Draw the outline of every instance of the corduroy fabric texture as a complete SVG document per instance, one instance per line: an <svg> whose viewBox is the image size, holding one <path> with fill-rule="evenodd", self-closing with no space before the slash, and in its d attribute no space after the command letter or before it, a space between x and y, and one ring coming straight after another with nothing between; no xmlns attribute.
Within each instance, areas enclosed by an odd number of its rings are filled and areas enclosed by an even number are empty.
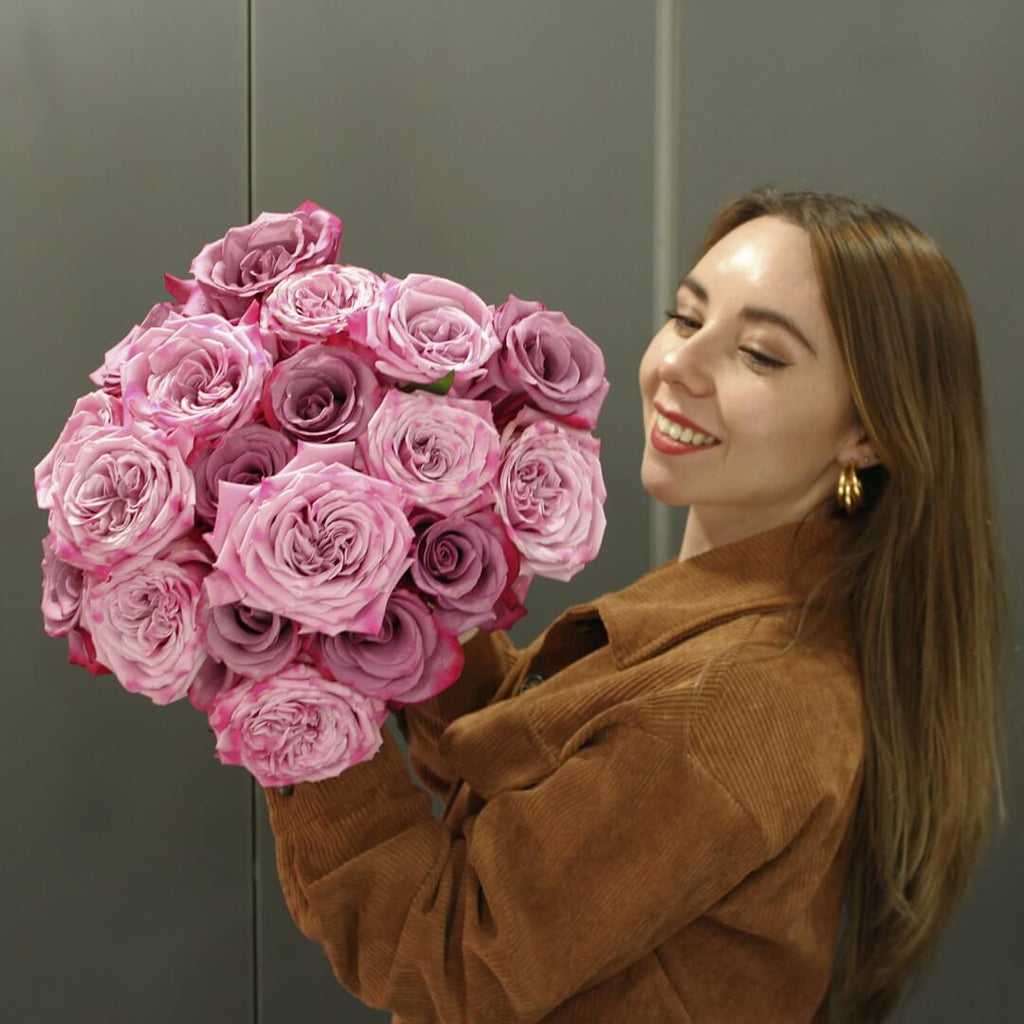
<svg viewBox="0 0 1024 1024"><path fill-rule="evenodd" d="M466 643L463 675L449 689L397 716L422 785L447 800L441 820L435 819L429 795L409 777L399 746L387 728L375 757L322 782L297 784L291 795L265 789L281 888L294 924L324 952L339 984L366 1004L391 1011L394 1024L684 1022L696 1024L827 1024L827 994L845 887L851 825L862 778L864 737L861 683L845 614L822 642L779 653L787 638L783 615L849 543L852 525L839 519L781 526L681 561L671 559L626 587L564 611L527 649L517 651L505 633L478 633ZM796 583L784 586L790 558L804 566Z"/></svg>

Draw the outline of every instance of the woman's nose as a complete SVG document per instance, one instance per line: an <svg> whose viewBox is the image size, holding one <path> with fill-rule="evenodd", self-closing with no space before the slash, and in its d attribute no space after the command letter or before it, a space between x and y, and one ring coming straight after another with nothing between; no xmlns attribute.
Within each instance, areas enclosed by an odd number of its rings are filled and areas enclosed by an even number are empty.
<svg viewBox="0 0 1024 1024"><path fill-rule="evenodd" d="M684 386L695 395L705 393L711 389L711 363L713 356L710 348L697 333L685 338L677 336L662 350L657 370L661 379L668 383Z"/></svg>

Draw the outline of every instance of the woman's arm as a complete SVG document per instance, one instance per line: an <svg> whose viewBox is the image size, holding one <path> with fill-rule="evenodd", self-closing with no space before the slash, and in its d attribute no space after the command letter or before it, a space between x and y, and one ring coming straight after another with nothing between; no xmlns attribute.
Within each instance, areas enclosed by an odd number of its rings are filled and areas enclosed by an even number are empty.
<svg viewBox="0 0 1024 1024"><path fill-rule="evenodd" d="M437 796L444 799L454 779L449 767L440 756L437 745L439 738L452 720L486 706L522 653L512 644L504 630L489 632L474 630L460 637L465 655L465 663L459 678L441 693L421 703L407 705L393 712L408 746L410 761L422 783Z"/></svg>

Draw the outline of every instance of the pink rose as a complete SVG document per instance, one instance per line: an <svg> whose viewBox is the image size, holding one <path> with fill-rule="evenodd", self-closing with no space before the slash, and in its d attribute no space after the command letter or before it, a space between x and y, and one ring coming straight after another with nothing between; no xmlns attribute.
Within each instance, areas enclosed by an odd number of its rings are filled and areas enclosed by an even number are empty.
<svg viewBox="0 0 1024 1024"><path fill-rule="evenodd" d="M265 425L254 423L229 431L216 446L204 446L191 463L196 489L196 515L212 526L215 519L219 484L221 480L251 486L282 469L296 454L296 446L289 438Z"/></svg>
<svg viewBox="0 0 1024 1024"><path fill-rule="evenodd" d="M417 587L436 601L435 618L439 627L445 631L457 635L475 626L491 628L496 616L494 609L519 574L520 560L518 552L508 535L501 518L494 511L482 510L469 515L440 519L428 524L423 516L412 522L417 535L411 574Z"/></svg>
<svg viewBox="0 0 1024 1024"><path fill-rule="evenodd" d="M299 663L264 681L246 683L226 689L217 695L208 719L217 738L215 755L222 764L244 766L263 787L276 787L299 782L312 782L333 778L352 765L373 758L383 742L381 732L388 715L387 704L341 683L323 678L313 666Z"/></svg>
<svg viewBox="0 0 1024 1024"><path fill-rule="evenodd" d="M218 556L206 584L211 606L240 601L288 617L300 624L300 633L320 631L332 635L343 630L375 633L380 629L389 595L411 564L410 549L413 533L406 517L408 502L398 487L353 470L354 442L317 446L299 441L297 455L280 472L251 487L221 482L215 529L205 537Z"/></svg>
<svg viewBox="0 0 1024 1024"><path fill-rule="evenodd" d="M348 342L306 348L275 366L266 381L262 402L266 421L292 438L322 444L354 440L364 432L371 416L380 404L382 389L369 363L367 350Z"/></svg>
<svg viewBox="0 0 1024 1024"><path fill-rule="evenodd" d="M144 421L169 432L186 431L192 436L216 440L233 427L250 422L255 415L265 379L271 369L271 360L263 346L258 326L244 317L237 327L215 313L186 317L171 313L162 324L141 334L128 348L121 373L125 421Z"/></svg>
<svg viewBox="0 0 1024 1024"><path fill-rule="evenodd" d="M303 347L321 342L345 329L350 315L371 305L377 300L385 282L370 269L342 264L330 263L323 266L290 275L278 284L263 300L260 325L277 336L282 358L292 355Z"/></svg>
<svg viewBox="0 0 1024 1024"><path fill-rule="evenodd" d="M542 414L527 407L503 430L501 463L499 471L497 509L521 555L522 571L566 581L596 557L601 545L606 523L603 506L607 494L599 461L600 441L591 435L544 418Z"/></svg>
<svg viewBox="0 0 1024 1024"><path fill-rule="evenodd" d="M332 636L317 635L313 655L324 674L368 696L398 704L421 702L444 690L456 680L461 672L465 657L457 636L439 632L430 610L419 596L404 588L392 591L381 628L376 634L345 632Z"/></svg>
<svg viewBox="0 0 1024 1024"><path fill-rule="evenodd" d="M249 224L232 228L221 238L204 246L191 263L190 270L202 294L191 293L183 311L189 315L213 310L232 320L245 312L253 300L264 295L293 273L336 261L342 238L342 222L337 216L312 201L306 201L290 213L263 212Z"/></svg>
<svg viewBox="0 0 1024 1024"><path fill-rule="evenodd" d="M157 557L136 557L120 562L104 577L88 575L82 599L81 622L89 630L98 660L111 669L128 692L146 694L155 704L164 705L184 698L206 658L198 622L203 580L210 562L204 548L187 538L167 546Z"/></svg>
<svg viewBox="0 0 1024 1024"><path fill-rule="evenodd" d="M54 552L49 537L42 540L43 553L42 567L43 579L43 592L41 608L44 621L44 631L51 637L66 636L78 623L84 582L84 570L59 558Z"/></svg>
<svg viewBox="0 0 1024 1024"><path fill-rule="evenodd" d="M121 397L121 370L127 350L140 336L151 328L160 326L171 313L181 313L181 306L164 301L154 305L140 324L134 326L128 334L106 352L103 364L89 375L89 379L113 396Z"/></svg>
<svg viewBox="0 0 1024 1024"><path fill-rule="evenodd" d="M62 447L59 464L54 466L49 521L56 555L84 569L106 569L134 555L154 555L169 542L191 530L194 520L195 486L185 460L191 441L182 434L175 438L144 423L91 428L69 439Z"/></svg>
<svg viewBox="0 0 1024 1024"><path fill-rule="evenodd" d="M401 280L385 274L385 285L376 303L367 310L353 314L349 319L348 332L353 339L370 347L377 357L375 367L384 375L405 382L427 383L437 381L454 371L456 381L476 378L483 374L482 366L500 347L492 322L492 309L475 293L463 285L445 278L422 274L412 274Z"/></svg>
<svg viewBox="0 0 1024 1024"><path fill-rule="evenodd" d="M495 330L503 346L501 359L506 379L516 381L535 406L573 427L590 430L596 427L601 406L610 387L605 375L605 361L600 348L560 312L548 311L538 303L525 303L510 294L508 301L495 311Z"/></svg>
<svg viewBox="0 0 1024 1024"><path fill-rule="evenodd" d="M224 664L211 657L207 657L201 666L187 692L187 697L191 705L198 710L210 712L219 694L246 681L243 677L234 672ZM200 608L206 608L205 603L201 603Z"/></svg>
<svg viewBox="0 0 1024 1024"><path fill-rule="evenodd" d="M399 486L415 504L443 515L494 505L493 487L500 454L500 437L493 424L489 403L482 401L452 398L423 391L405 392L390 389L370 420L365 434L356 440L370 474Z"/></svg>
<svg viewBox="0 0 1024 1024"><path fill-rule="evenodd" d="M121 401L102 390L88 393L77 400L70 416L52 448L34 469L34 478L38 507L51 508L53 479L56 468L63 460L67 444L71 439L83 437L97 427L120 426L123 422Z"/></svg>

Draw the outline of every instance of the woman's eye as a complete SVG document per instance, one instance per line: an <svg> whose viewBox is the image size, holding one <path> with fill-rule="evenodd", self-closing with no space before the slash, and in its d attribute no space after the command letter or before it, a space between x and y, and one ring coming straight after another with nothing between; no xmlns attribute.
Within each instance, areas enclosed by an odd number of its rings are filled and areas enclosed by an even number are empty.
<svg viewBox="0 0 1024 1024"><path fill-rule="evenodd" d="M759 365L769 370L775 370L787 366L788 364L767 356L756 350L745 348L739 349L748 355ZM695 330L701 326L699 322L682 314L670 310L666 312L667 317L679 324L683 324L690 329Z"/></svg>

